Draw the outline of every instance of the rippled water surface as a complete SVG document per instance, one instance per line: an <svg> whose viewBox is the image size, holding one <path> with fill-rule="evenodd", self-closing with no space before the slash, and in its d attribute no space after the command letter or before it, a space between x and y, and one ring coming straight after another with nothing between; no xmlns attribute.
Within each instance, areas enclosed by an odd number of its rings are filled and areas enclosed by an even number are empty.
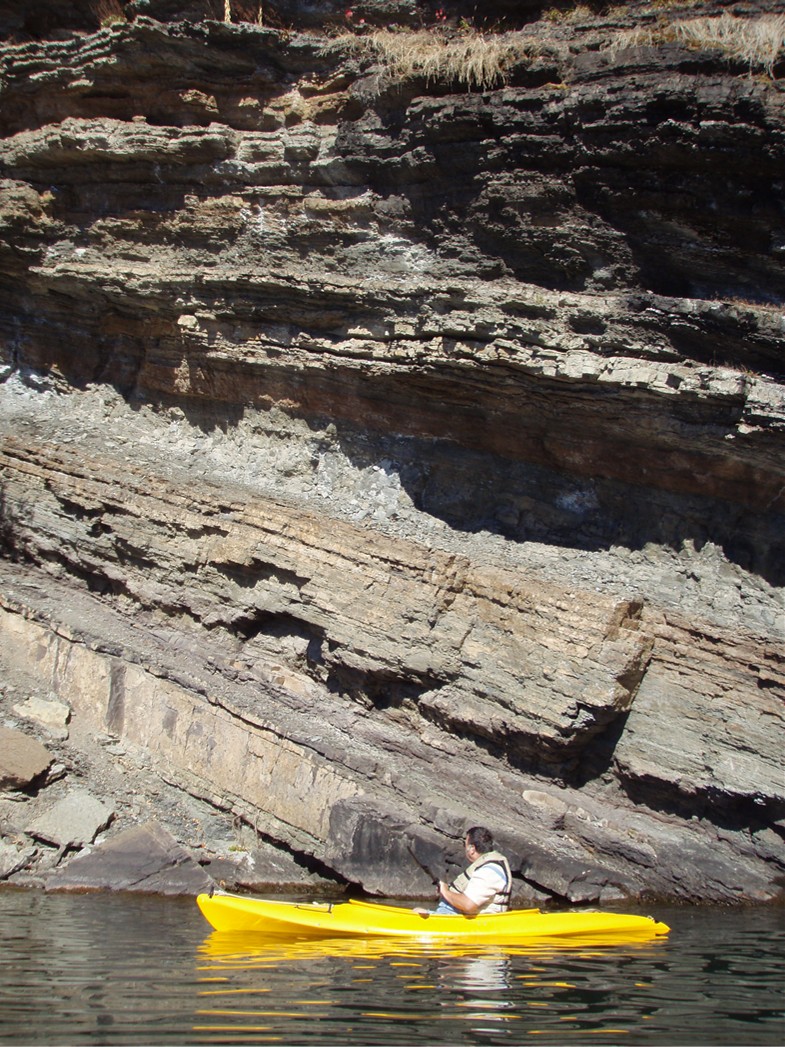
<svg viewBox="0 0 785 1047"><path fill-rule="evenodd" d="M783 909L728 910L661 907L647 911L673 928L667 940L629 946L562 948L547 946L508 947L393 946L379 943L273 943L210 931L192 901L109 895L70 896L0 890L0 1044L215 1044L276 1042L298 1044L771 1044L784 1042L785 924Z"/></svg>

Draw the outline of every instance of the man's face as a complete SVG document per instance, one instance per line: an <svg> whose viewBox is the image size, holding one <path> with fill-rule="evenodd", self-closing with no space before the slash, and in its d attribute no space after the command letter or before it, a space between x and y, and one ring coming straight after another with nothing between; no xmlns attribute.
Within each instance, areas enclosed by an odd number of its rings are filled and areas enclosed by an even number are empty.
<svg viewBox="0 0 785 1047"><path fill-rule="evenodd" d="M465 854L470 861L474 861L479 855L479 853L473 844L469 843L468 835L464 841Z"/></svg>

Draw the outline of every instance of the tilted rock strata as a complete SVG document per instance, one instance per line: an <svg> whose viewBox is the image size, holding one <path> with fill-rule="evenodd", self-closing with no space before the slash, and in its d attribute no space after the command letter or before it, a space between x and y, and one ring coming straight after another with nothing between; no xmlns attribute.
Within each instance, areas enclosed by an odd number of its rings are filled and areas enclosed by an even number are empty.
<svg viewBox="0 0 785 1047"><path fill-rule="evenodd" d="M4 47L0 200L0 352L3 363L2 542L20 582L2 628L84 718L147 749L180 783L339 877L381 892L425 886L404 845L412 837L432 856L473 821L494 821L528 886L575 900L646 891L690 897L771 897L782 868L782 585L785 581L781 270L777 204L784 149L781 85L719 55L640 45L613 52L604 44L637 14L526 27L533 45L503 86L471 93L437 81L392 82L370 51L321 36L201 20L197 2L179 22L143 18L98 32ZM20 584L31 566L41 572L50 601ZM146 10L171 19L186 7L157 1ZM127 409L100 417L110 386ZM91 626L74 630L71 609L80 606ZM26 412L17 377L40 402Z"/></svg>
<svg viewBox="0 0 785 1047"><path fill-rule="evenodd" d="M90 596L71 594L53 579L45 596L20 578L14 585L13 602L0 614L0 628L16 658L35 667L53 690L70 694L76 716L146 749L165 778L252 822L259 832L298 853L315 853L333 874L382 894L423 894L429 885L406 851L413 844L426 859L438 860L451 834L458 835L477 807L491 811L526 896L534 888L578 902L643 893L693 898L704 895L729 900L771 897L774 886L761 856L770 857L769 842L747 832L727 832L719 838L709 819L675 824L645 808L633 809L618 795L612 805L589 790L538 788L536 781L442 731L423 729L316 691L282 669L271 679L270 667L228 660L224 641L126 618ZM330 718L313 722L318 699L330 703ZM48 619L53 609L61 623L54 630ZM90 633L97 623L104 632L100 639Z"/></svg>
<svg viewBox="0 0 785 1047"><path fill-rule="evenodd" d="M45 560L133 600L140 608L164 610L210 629L222 628L241 636L263 638L275 622L304 644L309 674L337 691L342 684L370 702L408 699L427 717L500 744L511 758L538 753L565 761L629 706L650 658L652 640L639 628L640 605L529 582L524 575L492 569L409 542L397 542L307 510L228 488L218 491L191 483L187 490L126 466L112 474L111 459L89 460L83 454L15 443L8 437L1 457L7 510L29 504L29 512L13 521L16 547L32 560Z"/></svg>
<svg viewBox="0 0 785 1047"><path fill-rule="evenodd" d="M785 650L776 640L761 640L740 629L733 636L726 633L711 635L700 625L668 615L662 624L652 624L656 656L638 692L613 757L621 775L631 781L654 779L671 799L690 800L693 812L700 815L718 805L735 814L746 800L777 819L783 795L782 761L777 751L785 724L782 689L785 679Z"/></svg>
<svg viewBox="0 0 785 1047"><path fill-rule="evenodd" d="M243 816L294 852L315 854L338 874L389 894L425 889L402 846L430 823L442 832L472 817L472 806L494 810L528 883L575 900L595 899L608 890L700 896L701 861L689 878L631 844L626 826L633 815L621 794L598 810L594 790L545 792L544 817L552 835L547 848L529 835L544 813L533 778L479 765L479 750L453 740L447 731L486 740L513 759L573 758L590 737L625 710L632 694L611 678L609 658L627 656L616 671L634 689L643 676L641 706L634 703L613 758L631 794L651 803L663 796L672 804L760 825L784 803L779 771L782 704L761 702L754 688L783 686L778 655L748 636L745 657L762 659L754 681L739 671L737 659L716 657L732 640L716 630L697 647L694 634L630 617L630 604L539 584L526 593L513 576L465 562L459 575L454 557L419 548L270 500L229 501L230 489L173 485L128 467L113 482L111 462L41 447L23 463L16 446L3 460L8 504L27 505L27 521L14 524L19 548L65 579L77 572L108 597L77 597L51 578L42 624L34 628L17 614L41 600L23 587L2 626L7 646L96 725L147 749L183 786ZM755 838L738 829L719 858L712 830L701 826L692 846L717 868L713 897L738 898L733 876L743 875L747 893L764 898L768 879L754 860ZM672 855L696 832L689 822L678 831L651 815L638 817L640 838ZM166 607L171 624L105 632L117 599L158 615ZM503 688L514 668L528 705L511 710ZM607 703L599 708L586 704L594 661L594 689ZM538 687L526 682L535 664L541 668ZM314 726L314 708L331 710Z"/></svg>

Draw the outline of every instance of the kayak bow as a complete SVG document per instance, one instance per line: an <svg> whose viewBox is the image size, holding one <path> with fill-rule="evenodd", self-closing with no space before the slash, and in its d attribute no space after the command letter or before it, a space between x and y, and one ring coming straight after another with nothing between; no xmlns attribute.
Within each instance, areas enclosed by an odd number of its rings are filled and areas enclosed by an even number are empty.
<svg viewBox="0 0 785 1047"><path fill-rule="evenodd" d="M331 937L456 939L493 941L564 937L621 942L652 939L669 933L668 926L645 916L585 911L544 913L537 909L513 910L503 913L463 916L420 914L411 909L364 901L296 903L217 893L213 895L199 894L196 902L209 924L217 931L239 931L290 937L327 938Z"/></svg>

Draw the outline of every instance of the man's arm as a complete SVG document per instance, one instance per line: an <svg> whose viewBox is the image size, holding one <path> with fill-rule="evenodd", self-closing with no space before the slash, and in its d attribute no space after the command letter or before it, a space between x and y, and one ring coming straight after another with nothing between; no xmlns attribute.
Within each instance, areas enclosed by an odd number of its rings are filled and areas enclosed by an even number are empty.
<svg viewBox="0 0 785 1047"><path fill-rule="evenodd" d="M480 906L466 895L462 892L456 891L451 888L444 881L439 881L439 888L441 897L455 908L466 915L475 915L479 910Z"/></svg>
<svg viewBox="0 0 785 1047"><path fill-rule="evenodd" d="M464 892L457 891L440 880L439 886L441 896L456 909L466 915L474 915L483 911L487 904L494 899L499 891L505 888L507 881L506 875L502 867L495 863L488 863L475 871L465 888Z"/></svg>

